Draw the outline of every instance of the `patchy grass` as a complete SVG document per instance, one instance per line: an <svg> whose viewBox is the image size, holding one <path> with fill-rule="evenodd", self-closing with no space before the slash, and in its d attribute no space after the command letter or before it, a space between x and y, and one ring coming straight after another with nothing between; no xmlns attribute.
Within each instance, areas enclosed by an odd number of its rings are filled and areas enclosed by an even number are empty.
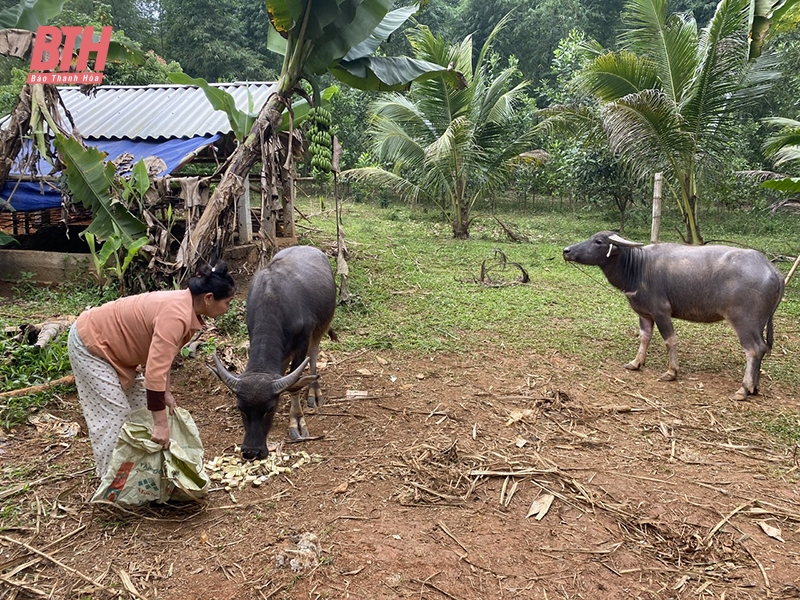
<svg viewBox="0 0 800 600"><path fill-rule="evenodd" d="M758 427L762 429L774 439L785 444L790 445L800 444L800 414L788 414L784 413L776 414L754 413L754 421Z"/></svg>
<svg viewBox="0 0 800 600"><path fill-rule="evenodd" d="M421 207L344 202L341 218L350 253L349 263L351 303L338 307L334 325L341 338L336 348L351 350L364 348L410 350L422 352L461 351L487 346L509 352L559 355L584 368L599 368L610 361L622 364L632 359L637 348L638 320L622 294L607 282L599 269L563 262L562 249L601 230L618 228L617 215L578 207L558 200L525 206L499 198L494 218L479 210L471 228L471 240L452 240L450 227L436 211ZM711 211L700 214L705 239L758 248L773 259L784 274L800 249L800 226L797 215ZM715 371L738 382L744 369L744 357L733 330L725 324L676 323L683 371ZM81 312L85 308L113 299L115 291L72 284L58 289L38 288L23 280L12 303L7 301L0 322L4 325ZM763 363L764 377L780 381L787 389L800 389L800 378L795 359L800 349L800 278L794 278L775 317L775 349ZM12 389L70 372L63 339L50 350L58 356L32 362L29 374L18 374L18 366L4 349L3 389ZM298 222L309 229L302 241L328 247L336 240L332 201L323 207L315 196L299 202L298 208L312 220ZM490 287L478 281L482 263L491 264L498 249L512 262L519 263L530 276L529 284ZM216 320L214 336L245 340L245 302L236 300L230 312ZM650 238L648 209L634 206L629 215L625 237L646 242ZM679 216L667 209L662 218L662 241L681 241L677 232L683 230ZM25 416L25 401L0 406L4 426ZM653 369L666 364L666 354L658 335L651 346L648 362ZM497 219L526 242L512 242ZM30 402L48 402L46 396Z"/></svg>
<svg viewBox="0 0 800 600"><path fill-rule="evenodd" d="M463 241L451 239L449 226L425 208L344 203L343 226L350 251L349 288L355 297L351 303L338 309L334 326L341 334L341 347L350 350L365 347L423 351L462 351L489 344L511 352L533 352L544 355L560 355L584 367L595 368L610 360L622 363L632 360L637 348L638 320L622 294L608 283L600 270L562 261L563 247L584 239L599 230L614 229L616 223L602 214L587 212L554 213L551 205L526 213L511 207L497 213L499 219L528 242L512 243L494 218L477 218L473 224L471 240ZM711 212L702 216L708 237L759 249L773 257L784 257L777 265L785 275L800 246L797 216ZM714 370L736 381L742 377L745 359L734 332L726 323L700 324L678 321L679 356L683 370ZM800 346L798 279L793 279L775 318L775 349L764 362L764 377L778 379L785 385L798 387L800 379L794 359ZM491 260L495 249L501 250L509 260L521 264L531 277L528 284L491 288L477 281L483 260ZM332 212L314 222L323 231L311 237L311 243L334 240L335 225ZM646 220L631 218L625 235L631 239L648 241L650 233ZM661 241L678 241L679 219L667 212L664 217ZM647 360L654 369L668 361L660 337L656 335ZM731 221L731 233L724 234L726 222Z"/></svg>

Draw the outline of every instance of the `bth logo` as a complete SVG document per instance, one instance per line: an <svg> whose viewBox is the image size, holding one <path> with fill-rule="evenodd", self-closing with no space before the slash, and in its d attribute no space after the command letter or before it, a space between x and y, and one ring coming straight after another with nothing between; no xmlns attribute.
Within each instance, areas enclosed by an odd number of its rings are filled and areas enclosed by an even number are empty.
<svg viewBox="0 0 800 600"><path fill-rule="evenodd" d="M28 84L102 84L103 75L102 71L105 66L112 30L112 26L104 26L98 40L94 39L94 28L41 26L37 30L28 79ZM87 70L90 53L96 53L94 71ZM74 70L70 70L78 42L79 47Z"/></svg>

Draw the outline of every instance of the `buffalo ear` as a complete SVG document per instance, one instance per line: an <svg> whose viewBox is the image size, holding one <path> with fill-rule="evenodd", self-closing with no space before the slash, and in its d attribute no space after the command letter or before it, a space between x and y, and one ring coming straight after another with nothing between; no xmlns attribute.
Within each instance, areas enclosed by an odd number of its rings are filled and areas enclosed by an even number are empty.
<svg viewBox="0 0 800 600"><path fill-rule="evenodd" d="M618 246L627 247L640 247L644 246L644 244L627 240L618 235L615 233L607 237L608 241Z"/></svg>

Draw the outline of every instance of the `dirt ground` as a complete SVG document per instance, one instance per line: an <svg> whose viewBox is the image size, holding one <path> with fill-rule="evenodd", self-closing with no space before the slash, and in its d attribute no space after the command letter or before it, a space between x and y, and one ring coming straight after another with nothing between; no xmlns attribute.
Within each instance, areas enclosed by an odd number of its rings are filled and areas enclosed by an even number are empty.
<svg viewBox="0 0 800 600"><path fill-rule="evenodd" d="M0 598L99 598L258 600L271 598L584 599L627 598L800 598L800 489L794 449L777 444L751 425L758 411L797 413L797 401L776 382L762 379L762 394L745 403L727 399L739 383L710 373L687 373L675 382L658 382L658 363L630 373L614 361L593 372L577 368L561 357L508 353L497 347L485 347L468 354L422 354L364 350L348 353L325 350L321 382L328 401L319 411L306 411L310 433L321 438L295 445L286 442L288 406L283 402L269 439L291 454L303 451L322 458L262 484L228 492L216 484L205 503L124 511L88 503L96 487L85 426L74 394L65 396L51 414L82 426L76 439L22 425L0 437L0 507ZM241 421L230 394L199 359L180 359L172 380L178 402L192 413L204 441L206 458L233 454L242 437Z"/></svg>

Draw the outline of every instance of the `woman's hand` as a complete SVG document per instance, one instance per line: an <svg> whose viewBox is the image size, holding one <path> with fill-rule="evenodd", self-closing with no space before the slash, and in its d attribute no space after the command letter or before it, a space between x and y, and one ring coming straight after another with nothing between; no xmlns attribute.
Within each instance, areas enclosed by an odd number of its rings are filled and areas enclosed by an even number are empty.
<svg viewBox="0 0 800 600"><path fill-rule="evenodd" d="M151 437L153 441L162 445L165 449L169 447L170 443L170 437L169 426L167 420L167 416L166 409L158 411L152 411L152 415L154 424L153 431Z"/></svg>
<svg viewBox="0 0 800 600"><path fill-rule="evenodd" d="M174 411L177 407L177 403L171 391L167 390L165 392L164 401L166 405L169 409L169 414L174 414Z"/></svg>

